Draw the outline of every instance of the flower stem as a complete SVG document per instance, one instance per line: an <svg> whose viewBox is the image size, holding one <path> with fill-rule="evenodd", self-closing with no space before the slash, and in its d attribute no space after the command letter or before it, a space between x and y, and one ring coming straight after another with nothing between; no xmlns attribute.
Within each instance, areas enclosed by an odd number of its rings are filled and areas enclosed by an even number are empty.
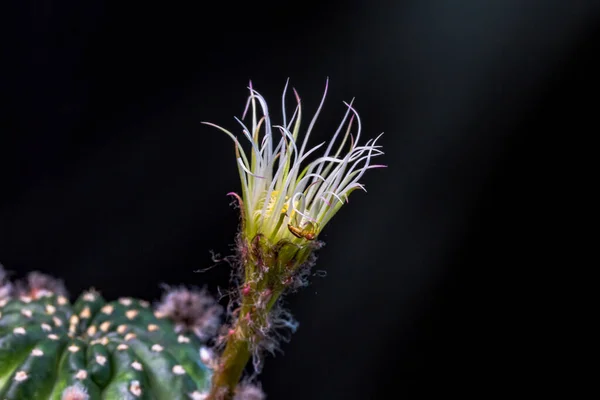
<svg viewBox="0 0 600 400"><path fill-rule="evenodd" d="M269 335L272 323L269 315L281 295L290 284L299 267L307 261L313 247L293 245L287 242L274 245L265 239L261 235L257 235L253 240L239 243L243 272L244 282L238 289L240 296L240 306L234 313L235 318L227 334L225 348L220 358L212 379L212 385L208 400L226 400L232 398L236 386L242 376L246 365L253 354L260 356L260 349Z"/></svg>
<svg viewBox="0 0 600 400"><path fill-rule="evenodd" d="M212 381L212 385L208 400L223 400L230 399L233 395L234 389L241 378L245 367L252 355L252 346L256 346L263 336L257 329L253 329L254 326L264 326L268 318L268 314L282 292L273 295L270 301L265 307L257 308L251 296L244 298L241 309L240 316L235 323L229 332L225 348L221 356L219 366L215 372Z"/></svg>
<svg viewBox="0 0 600 400"><path fill-rule="evenodd" d="M226 346L221 359L222 361L218 368L215 372L213 377L211 390L207 400L223 400L230 399L233 395L234 390L242 375L244 369L251 355L248 341L238 339L231 335L227 342Z"/></svg>

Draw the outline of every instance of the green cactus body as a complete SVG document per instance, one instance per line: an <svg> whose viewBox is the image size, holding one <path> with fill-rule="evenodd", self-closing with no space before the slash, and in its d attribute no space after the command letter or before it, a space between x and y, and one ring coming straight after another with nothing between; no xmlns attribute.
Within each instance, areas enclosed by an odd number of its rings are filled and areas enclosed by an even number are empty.
<svg viewBox="0 0 600 400"><path fill-rule="evenodd" d="M172 322L152 310L147 302L126 298L108 303L96 292L85 292L72 306L65 297L52 294L35 299L24 297L0 301L0 400L72 399L154 399L159 400L202 399L209 388L212 371L201 361L200 351L203 344L196 336L177 333ZM67 389L76 386L86 395L82 397L69 397L65 395Z"/></svg>

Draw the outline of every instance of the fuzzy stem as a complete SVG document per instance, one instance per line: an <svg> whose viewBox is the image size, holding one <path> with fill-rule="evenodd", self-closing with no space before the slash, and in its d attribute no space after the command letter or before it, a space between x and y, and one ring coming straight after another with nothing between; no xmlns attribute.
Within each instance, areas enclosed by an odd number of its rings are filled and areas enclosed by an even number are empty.
<svg viewBox="0 0 600 400"><path fill-rule="evenodd" d="M236 317L227 335L225 348L220 358L218 367L214 372L211 389L207 400L227 400L232 398L234 390L242 375L246 365L253 353L260 349L260 344L268 336L270 325L269 314L286 288L292 283L295 274L301 265L305 263L313 249L313 246L300 246L286 242L273 245L260 234L250 241L242 241L240 245L242 258L244 282L238 289L240 293L240 306L235 313Z"/></svg>
<svg viewBox="0 0 600 400"><path fill-rule="evenodd" d="M211 392L206 400L224 400L232 398L235 387L241 378L244 369L251 355L248 341L234 338L233 334L228 340L222 356L222 363L214 374L212 382Z"/></svg>
<svg viewBox="0 0 600 400"><path fill-rule="evenodd" d="M227 339L226 345L221 357L221 361L218 368L215 372L212 381L211 392L206 400L227 400L232 398L236 386L241 378L246 365L251 357L251 343L261 340L260 335L252 330L245 318L238 318ZM245 315L252 310L255 320L267 321L268 313L276 302L281 293L273 294L273 298L265 308L260 309L253 306L253 301L250 296L243 299L241 315Z"/></svg>

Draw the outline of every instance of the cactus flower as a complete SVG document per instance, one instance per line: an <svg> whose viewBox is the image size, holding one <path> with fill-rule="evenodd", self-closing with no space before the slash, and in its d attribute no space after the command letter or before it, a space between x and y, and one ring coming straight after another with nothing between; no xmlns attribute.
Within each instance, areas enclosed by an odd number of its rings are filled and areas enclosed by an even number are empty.
<svg viewBox="0 0 600 400"><path fill-rule="evenodd" d="M327 94L327 84L321 101L307 128L301 128L302 106L298 93L293 89L296 104L292 113L286 111L287 82L281 100L281 123L273 124L267 101L249 84L250 93L241 119L235 118L241 129L240 139L230 131L212 123L204 123L221 130L233 140L241 185L241 194L229 193L237 198L241 211L242 224L237 239L238 270L234 283L240 285L232 292L232 323L220 339L224 349L213 378L209 400L231 397L247 362L252 356L255 372L260 372L262 353L278 350L278 340L288 338L280 332L281 328L295 329L297 325L289 313L279 306L278 301L286 290L304 286L315 259L313 252L323 244L317 240L322 230L348 200L350 194L357 189L366 190L360 181L367 170L385 166L372 163L373 159L383 153L377 142L381 135L361 145L361 119L351 103L347 103L344 117L330 140L310 147L309 140ZM245 149L241 142L248 142Z"/></svg>
<svg viewBox="0 0 600 400"><path fill-rule="evenodd" d="M234 141L237 165L241 182L241 198L237 195L242 209L243 233L247 238L253 238L260 233L273 244L283 240L302 245L308 240L314 240L331 219L348 200L349 194L358 189L366 190L359 181L367 170L385 166L372 164L373 159L383 153L377 143L381 135L361 145L361 122L358 114L351 104L346 103L347 110L341 123L329 141L310 147L308 142L325 100L328 84L318 109L305 131L301 129L302 108L300 98L294 88L296 106L290 118L286 108L287 82L282 97L282 120L280 124L273 124L266 100L249 83L250 94L241 119L235 118L241 128L244 140L250 143L246 152L237 136L222 127L204 122L224 132ZM242 121L250 114L249 126ZM356 133L351 132L355 122Z"/></svg>

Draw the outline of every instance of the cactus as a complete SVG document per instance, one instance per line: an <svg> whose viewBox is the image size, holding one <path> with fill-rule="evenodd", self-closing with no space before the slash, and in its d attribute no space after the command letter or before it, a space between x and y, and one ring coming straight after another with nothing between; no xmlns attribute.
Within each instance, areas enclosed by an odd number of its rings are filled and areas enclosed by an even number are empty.
<svg viewBox="0 0 600 400"><path fill-rule="evenodd" d="M367 170L387 167L373 162L374 158L384 154L378 141L382 134L361 144L361 120L351 102L346 104L345 116L320 157L316 152L328 142L307 148L309 137L324 103L328 82L318 108L304 133L300 135L302 106L298 93L293 89L296 105L293 113L286 113L287 81L281 98L283 124L273 125L266 101L249 83L250 94L241 119L243 137L250 142L245 151L237 135L211 122L203 122L222 131L234 141L235 159L241 180L241 193L230 192L240 210L240 226L235 242L235 254L224 258L233 268L227 324L220 327L221 307L202 291L191 292L184 288L171 289L153 313L146 302L126 298L108 304L96 291L85 292L71 307L62 281L33 273L24 284L10 284L0 264L0 399L32 399L45 398L65 400L149 398L153 399L262 400L265 396L260 386L251 382L261 371L265 354L276 352L298 325L281 303L283 296L307 284L316 260L316 253L324 244L319 238L322 231L356 190L366 190L360 181ZM215 356L203 345L216 333ZM254 372L250 377L243 377L250 359ZM251 117L249 128L243 123L247 115Z"/></svg>
<svg viewBox="0 0 600 400"><path fill-rule="evenodd" d="M87 399L202 399L209 387L212 374L210 351L205 345L206 334L198 335L179 321L172 321L169 314L158 310L173 309L163 301L174 301L167 295L155 311L146 301L129 298L108 302L95 290L84 292L72 305L65 296L43 288L35 287L33 292L23 288L18 295L0 299L0 399L51 399L64 400ZM203 292L191 292L179 287L174 296L197 299L201 296L211 318L220 314L219 306L209 301ZM197 327L197 321L191 324Z"/></svg>

